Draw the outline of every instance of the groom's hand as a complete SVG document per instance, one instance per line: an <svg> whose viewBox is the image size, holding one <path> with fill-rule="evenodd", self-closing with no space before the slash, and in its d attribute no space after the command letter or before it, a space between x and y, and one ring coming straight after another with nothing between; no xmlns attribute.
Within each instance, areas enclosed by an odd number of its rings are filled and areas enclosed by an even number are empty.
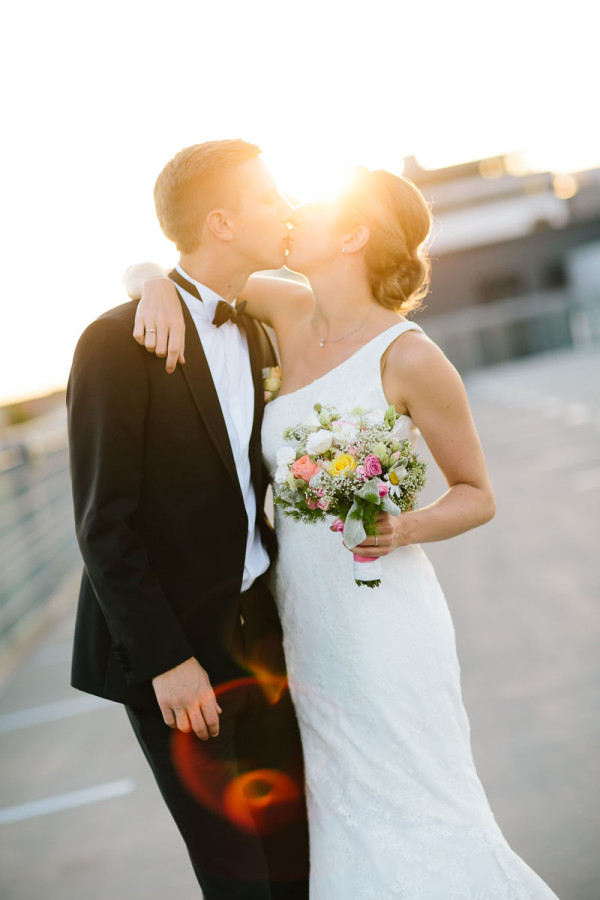
<svg viewBox="0 0 600 900"><path fill-rule="evenodd" d="M219 715L222 711L218 704L207 673L193 656L175 667L153 678L152 683L165 723L170 727L185 732L193 731L201 740L208 740L210 736L215 737L219 734Z"/></svg>

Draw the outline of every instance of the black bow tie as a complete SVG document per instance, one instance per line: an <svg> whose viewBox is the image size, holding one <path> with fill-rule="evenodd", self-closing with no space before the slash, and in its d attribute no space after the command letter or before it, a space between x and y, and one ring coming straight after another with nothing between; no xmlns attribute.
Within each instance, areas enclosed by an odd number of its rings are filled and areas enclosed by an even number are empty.
<svg viewBox="0 0 600 900"><path fill-rule="evenodd" d="M243 320L242 314L247 301L243 301L234 307L231 304L219 299L212 323L218 328L227 321L232 321L235 325L240 325ZM169 273L169 277L185 290L200 301L203 302L196 285L184 278L176 269Z"/></svg>
<svg viewBox="0 0 600 900"><path fill-rule="evenodd" d="M217 306L214 318L212 323L218 328L227 321L232 321L235 325L240 325L242 318L243 311L247 301L243 301L235 306L235 307L223 300L219 300Z"/></svg>

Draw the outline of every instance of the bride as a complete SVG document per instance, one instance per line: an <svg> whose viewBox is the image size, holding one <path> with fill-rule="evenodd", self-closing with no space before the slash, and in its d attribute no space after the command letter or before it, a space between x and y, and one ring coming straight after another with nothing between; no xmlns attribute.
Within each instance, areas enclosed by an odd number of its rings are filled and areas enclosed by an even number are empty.
<svg viewBox="0 0 600 900"><path fill-rule="evenodd" d="M352 561L337 532L277 516L279 547L275 591L284 629L290 688L299 720L305 756L311 851L310 900L459 900L556 900L554 892L509 848L493 816L472 760L468 720L462 702L453 626L441 588L421 544L450 538L487 522L495 513L493 493L460 376L438 348L405 314L415 309L426 290L429 270L424 248L431 224L429 208L414 184L386 172L360 170L347 190L333 203L304 205L293 211L287 267L308 276L310 287L285 279L252 276L239 299L247 300L247 312L275 329L281 359L282 381L278 395L265 408L262 452L273 476L284 428L310 416L316 402L340 409L397 407L405 436L415 443L420 432L446 479L449 489L433 503L394 518L381 514L376 537L369 537L355 551L382 559L382 585L374 592L355 586ZM137 341L168 357L171 369L183 350L182 313L172 282L152 279L145 284L136 326ZM126 286L135 297L145 275L162 271L144 266L128 270Z"/></svg>

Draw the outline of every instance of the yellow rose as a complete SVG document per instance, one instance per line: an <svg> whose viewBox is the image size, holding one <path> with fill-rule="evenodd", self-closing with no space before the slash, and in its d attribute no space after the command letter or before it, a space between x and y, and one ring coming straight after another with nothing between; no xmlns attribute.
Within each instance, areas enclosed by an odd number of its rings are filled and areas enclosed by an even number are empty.
<svg viewBox="0 0 600 900"><path fill-rule="evenodd" d="M333 460L329 469L329 473L334 477L338 476L344 472L352 470L356 468L356 459L349 454L343 454Z"/></svg>

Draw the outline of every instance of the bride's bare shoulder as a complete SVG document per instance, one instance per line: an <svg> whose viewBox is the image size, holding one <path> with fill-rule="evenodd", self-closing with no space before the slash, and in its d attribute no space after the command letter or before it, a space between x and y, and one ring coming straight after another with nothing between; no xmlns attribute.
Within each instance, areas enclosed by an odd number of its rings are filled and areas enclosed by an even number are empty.
<svg viewBox="0 0 600 900"><path fill-rule="evenodd" d="M389 348L386 359L386 370L392 375L405 379L417 376L435 379L446 376L455 371L454 367L437 344L426 335L422 330L411 329L398 336Z"/></svg>

